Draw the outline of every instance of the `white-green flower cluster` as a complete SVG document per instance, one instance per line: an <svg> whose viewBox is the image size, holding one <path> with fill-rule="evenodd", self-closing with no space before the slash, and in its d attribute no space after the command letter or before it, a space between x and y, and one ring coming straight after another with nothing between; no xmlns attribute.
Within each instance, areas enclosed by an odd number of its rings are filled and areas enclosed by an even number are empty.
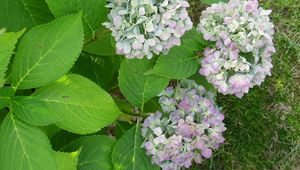
<svg viewBox="0 0 300 170"><path fill-rule="evenodd" d="M166 54L172 46L179 46L181 43L180 39L186 31L192 29L192 22L188 15L187 8L189 7L189 3L185 0L109 0L108 8L112 8L108 17L110 21L103 24L111 31L117 43L116 45L117 53L121 55L124 55L128 58L143 58L145 55L150 60L154 54L158 55L162 53Z"/></svg>
<svg viewBox="0 0 300 170"><path fill-rule="evenodd" d="M152 114L145 119L142 130L142 135L145 139L143 146L146 150L148 155L152 156L152 162L160 166L164 170L178 170L191 167L193 162L200 164L203 160L211 157L214 149L218 149L220 145L224 142L223 132L226 130L225 125L223 122L224 116L214 101L213 93L206 91L204 87L197 84L191 80L183 80L175 87L167 87L160 97L159 102L164 113L159 112Z"/></svg>
<svg viewBox="0 0 300 170"><path fill-rule="evenodd" d="M202 67L199 73L203 75L218 89L218 91L224 94L233 94L238 97L242 97L246 93L254 86L262 83L267 75L271 75L271 67L272 69L271 56L275 53L275 49L273 43L274 26L269 17L271 10L265 10L259 6L257 0L231 0L227 3L220 2L222 3L215 4L203 11L200 19L200 23L198 26L198 30L203 33L205 39L211 41L216 41L216 49L207 48L204 53L204 57L201 62Z"/></svg>

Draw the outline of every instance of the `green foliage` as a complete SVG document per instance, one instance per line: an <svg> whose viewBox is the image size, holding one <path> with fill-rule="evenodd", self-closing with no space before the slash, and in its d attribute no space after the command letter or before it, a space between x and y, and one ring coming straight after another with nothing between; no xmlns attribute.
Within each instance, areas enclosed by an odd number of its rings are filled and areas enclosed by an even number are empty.
<svg viewBox="0 0 300 170"><path fill-rule="evenodd" d="M228 0L199 0L203 3L209 5L220 2L228 2Z"/></svg>
<svg viewBox="0 0 300 170"><path fill-rule="evenodd" d="M53 19L53 17L49 10L47 5L44 0L0 0L0 28L7 28L9 32L10 31L19 31L24 28L30 29L31 28L37 25L49 22Z"/></svg>
<svg viewBox="0 0 300 170"><path fill-rule="evenodd" d="M111 33L108 29L102 28L96 34L96 38L86 43L83 49L85 51L89 53L101 56L111 56L116 55L115 42L112 36L111 37ZM101 47L103 48L98 48Z"/></svg>
<svg viewBox="0 0 300 170"><path fill-rule="evenodd" d="M16 45L17 41L24 32L26 30L22 30L22 31L14 33L14 32L9 33L5 33L2 35L0 35L0 45L1 43L0 50L0 86L1 88L4 84L4 79L8 64L9 64L10 58L15 48L15 43Z"/></svg>
<svg viewBox="0 0 300 170"><path fill-rule="evenodd" d="M27 123L38 126L44 126L52 124L58 121L59 119L59 115L48 107L47 106L42 100L30 96L26 96L22 97L16 96L18 97L13 97L11 101L11 105L13 112L18 118Z"/></svg>
<svg viewBox="0 0 300 170"><path fill-rule="evenodd" d="M185 33L181 40L181 45L172 48L168 54L153 57L153 59L127 59L116 54L115 41L109 30L103 27L102 23L107 21L108 9L105 7L107 0L0 0L0 30L5 27L8 32L0 35L0 170L159 170L160 168L151 163L151 159L141 147L144 141L141 135L141 130L138 122L149 114L161 109L157 97L165 88L185 78L191 79L216 94L212 85L203 77L198 74L200 58L205 47L211 46L195 28ZM273 76L265 81L261 87L254 87L242 100L229 96L218 95L218 103L226 117L225 121L227 129L225 134L226 142L211 158L192 168L193 169L299 169L300 139L300 99L299 66L300 61L299 18L300 4L294 0L267 0L263 2L264 7L274 10L272 18L276 26L276 42L277 53L273 58ZM228 0L190 0L190 14L196 26L202 9L214 3Z"/></svg>
<svg viewBox="0 0 300 170"><path fill-rule="evenodd" d="M15 110L17 116L24 118L23 120L36 125L42 122L41 119L45 119L45 121L50 122L53 120L53 114L57 126L68 131L81 134L93 133L113 122L121 113L110 96L101 88L89 80L78 75L68 75L51 84L38 89L31 97L27 97L24 104L15 106L19 108ZM13 105L17 102L13 101ZM37 111L42 110L41 113Z"/></svg>
<svg viewBox="0 0 300 170"><path fill-rule="evenodd" d="M112 159L113 165L115 170L159 170L159 167L156 166L151 163L151 159L150 157L146 155L145 150L142 149L141 146L143 142L143 139L141 135L141 131L138 124L125 133L118 141L115 146L112 153Z"/></svg>
<svg viewBox="0 0 300 170"><path fill-rule="evenodd" d="M64 17L57 19L48 24L35 27L26 34L22 40L18 48L13 65L12 72L12 83L15 89L26 89L38 87L49 83L52 81L57 79L65 74L71 67L79 56L83 41L83 29L81 19L81 13Z"/></svg>
<svg viewBox="0 0 300 170"><path fill-rule="evenodd" d="M55 157L58 169L59 170L77 170L78 153L78 151L76 152L67 153L61 152L55 152Z"/></svg>
<svg viewBox="0 0 300 170"><path fill-rule="evenodd" d="M154 60L142 59L125 59L121 65L119 73L119 85L123 95L127 98L129 102L136 106L141 108L143 111L143 105L152 98L156 96L163 91L166 86L168 85L169 79L160 76L152 75L144 75L150 69L151 69L154 63Z"/></svg>
<svg viewBox="0 0 300 170"><path fill-rule="evenodd" d="M205 46L205 42L202 38L202 35L198 33L195 29L193 29L185 34L182 38L182 45L177 47L173 47L167 55L161 55L158 59L155 66L145 74L149 75L153 74L172 79L183 79L188 77L196 73L199 69L198 59L197 52L202 51Z"/></svg>
<svg viewBox="0 0 300 170"><path fill-rule="evenodd" d="M8 106L9 102L10 104L10 99L14 94L14 90L12 88L8 87L3 87L1 88L0 89L0 109L2 109L7 106Z"/></svg>
<svg viewBox="0 0 300 170"><path fill-rule="evenodd" d="M74 73L76 73L88 78L106 90L110 90L108 89L113 85L117 84L116 81L116 75L120 67L121 60L120 57L114 56L97 56L86 53L82 53L81 55L73 67L71 71Z"/></svg>
<svg viewBox="0 0 300 170"><path fill-rule="evenodd" d="M7 170L41 170L39 169L48 170L57 170L54 154L51 147L50 143L47 138L45 134L37 127L32 126L24 123L16 118L13 114L9 113L3 122L1 127L0 134L0 169Z"/></svg>
<svg viewBox="0 0 300 170"><path fill-rule="evenodd" d="M111 153L116 141L110 137L98 135L93 135L95 136L90 136L79 138L81 139L76 140L63 148L64 151L68 151L68 152L76 150L79 150L80 152L78 159L78 164L77 169L80 170L109 170L113 170L111 158Z"/></svg>
<svg viewBox="0 0 300 170"><path fill-rule="evenodd" d="M82 18L86 40L94 39L96 35L96 33L101 27L101 23L105 21L106 19L107 12L107 8L105 8L106 2L107 1L101 0L46 0L49 6L51 11L54 15L57 18L66 15L79 12L80 11L82 11Z"/></svg>

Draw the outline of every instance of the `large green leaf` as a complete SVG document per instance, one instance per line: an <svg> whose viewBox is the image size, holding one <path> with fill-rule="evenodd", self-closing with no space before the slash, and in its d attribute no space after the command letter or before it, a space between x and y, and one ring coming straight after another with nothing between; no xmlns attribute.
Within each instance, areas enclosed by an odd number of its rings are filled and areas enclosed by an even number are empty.
<svg viewBox="0 0 300 170"><path fill-rule="evenodd" d="M80 138L77 140L66 146L63 150L68 152L73 151L80 149L80 154L78 158L78 170L112 170L113 168L111 159L111 155L113 147L115 144L115 140L109 137L100 135L95 135L93 136L89 136Z"/></svg>
<svg viewBox="0 0 300 170"><path fill-rule="evenodd" d="M198 33L195 29L192 30L186 33L182 39L182 44L181 46L173 47L167 55L160 55L154 67L145 74L149 75L153 74L173 79L183 79L188 77L194 74L198 71L199 67L197 52L202 51L205 45L205 41L202 39L202 35Z"/></svg>
<svg viewBox="0 0 300 170"><path fill-rule="evenodd" d="M55 152L55 157L57 164L58 170L77 170L77 164L79 151L75 151L77 152L68 153L60 152Z"/></svg>
<svg viewBox="0 0 300 170"><path fill-rule="evenodd" d="M7 116L3 122L0 132L0 169L3 170L57 170L56 163L52 149L49 141L45 134L38 128L27 124L17 119L10 112Z"/></svg>
<svg viewBox="0 0 300 170"><path fill-rule="evenodd" d="M44 0L0 0L0 28L6 28L10 31L18 31L26 27L28 28L51 21L53 17L49 10L47 5Z"/></svg>
<svg viewBox="0 0 300 170"><path fill-rule="evenodd" d="M132 128L125 133L118 141L115 146L112 153L112 160L114 167L115 170L159 170L160 168L156 166L151 163L151 159L148 155L147 157L145 150L141 148L142 142L143 144L143 139L141 135L141 130L138 125Z"/></svg>
<svg viewBox="0 0 300 170"><path fill-rule="evenodd" d="M88 78L96 83L106 90L108 90L116 78L117 71L118 71L120 66L121 58L116 56L104 56L106 57L99 56L95 56L90 54L84 53L83 52L73 67L71 71L78 74L82 75L87 78Z"/></svg>
<svg viewBox="0 0 300 170"><path fill-rule="evenodd" d="M2 87L4 83L5 80L4 79L8 64L9 64L10 58L12 54L14 49L15 49L15 45L20 36L24 33L25 30L21 30L23 31L17 32L5 33L1 35L0 36L0 45L1 43L0 50L0 87Z"/></svg>
<svg viewBox="0 0 300 170"><path fill-rule="evenodd" d="M107 15L108 11L106 7L105 8L106 2L105 0L46 0L49 6L52 13L57 17L59 17L80 11L84 12L83 13L83 21L85 33L85 39L87 40L95 38L96 34L96 33L102 26L101 24L107 19Z"/></svg>
<svg viewBox="0 0 300 170"><path fill-rule="evenodd" d="M95 39L88 42L87 42L83 48L83 50L89 53L101 56L111 56L116 55L115 42L111 34L111 31L105 28L101 28L96 34L96 38Z"/></svg>
<svg viewBox="0 0 300 170"><path fill-rule="evenodd" d="M19 97L13 97L12 100L12 109L14 110L14 114L20 119L26 122L27 123L38 126L44 126L52 124L60 120L60 119L59 115L55 112L51 108L47 107L46 103L34 97L28 96L30 97L21 97L17 96Z"/></svg>
<svg viewBox="0 0 300 170"><path fill-rule="evenodd" d="M27 119L23 120L33 124L38 124L40 119L48 120L48 116L44 116L48 114L50 118L53 113L59 117L57 120L56 125L63 129L67 130L74 133L82 134L93 133L110 124L121 114L110 95L94 83L91 81L79 75L72 74L66 76L51 84L38 89L31 97L27 97L25 101L24 107L20 107L17 111L21 113L16 113L20 118L24 118L26 116L19 116L22 114L26 114ZM35 115L32 117L39 117L39 119L30 119L30 115ZM35 110L43 110L43 113L39 113ZM38 100L41 104L36 104ZM33 109L26 109L25 107Z"/></svg>
<svg viewBox="0 0 300 170"><path fill-rule="evenodd" d="M15 88L26 89L38 87L49 83L63 76L71 67L79 56L83 42L83 28L81 18L81 13L60 18L48 24L35 27L26 34L22 40L17 51L13 65L12 72L12 83Z"/></svg>
<svg viewBox="0 0 300 170"><path fill-rule="evenodd" d="M163 91L168 84L169 80L170 79L154 75L145 75L145 72L152 68L153 64L154 64L154 60L142 59L125 59L121 65L119 73L119 85L121 90L123 94L133 105L143 108L144 103L145 103L153 97L156 96Z"/></svg>

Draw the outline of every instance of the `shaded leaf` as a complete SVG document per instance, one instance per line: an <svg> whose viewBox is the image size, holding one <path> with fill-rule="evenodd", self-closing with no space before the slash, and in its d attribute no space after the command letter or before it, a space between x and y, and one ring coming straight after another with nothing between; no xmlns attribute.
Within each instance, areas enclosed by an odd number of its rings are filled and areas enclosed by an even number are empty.
<svg viewBox="0 0 300 170"><path fill-rule="evenodd" d="M72 133L62 130L60 131L53 136L50 141L54 150L61 151L64 147L80 137L82 136L77 134Z"/></svg>
<svg viewBox="0 0 300 170"><path fill-rule="evenodd" d="M4 87L0 88L0 109L4 108L4 107L8 106L8 105L10 102L11 97L14 95L14 90L10 87Z"/></svg>
<svg viewBox="0 0 300 170"><path fill-rule="evenodd" d="M112 84L113 80L116 76L117 72L119 69L121 60L120 57L114 56L104 56L106 57L99 56L95 56L90 54L84 53L83 52L73 67L71 71L74 73L80 74L96 83L106 90L108 90Z"/></svg>
<svg viewBox="0 0 300 170"><path fill-rule="evenodd" d="M123 95L127 98L129 102L136 106L141 107L143 111L143 105L153 97L161 93L168 84L170 79L154 75L145 75L145 72L152 68L153 64L154 64L154 60L142 59L125 59L121 65L119 73L119 86L121 90Z"/></svg>
<svg viewBox="0 0 300 170"><path fill-rule="evenodd" d="M115 140L109 137L100 135L96 135L92 136L89 136L80 138L77 140L64 147L63 150L66 151L70 152L71 151L80 150L80 153L78 159L78 170L112 170L111 154L113 147L115 144Z"/></svg>
<svg viewBox="0 0 300 170"><path fill-rule="evenodd" d="M188 79L195 80L196 83L204 87L205 87L206 90L216 94L217 92L213 85L207 81L206 77L203 76L198 73L196 73L196 74L190 77L188 77L190 78Z"/></svg>
<svg viewBox="0 0 300 170"><path fill-rule="evenodd" d="M49 6L51 11L55 16L55 17L59 17L81 11L83 12L82 18L84 29L85 35L85 39L87 40L95 38L96 34L96 32L103 26L101 25L107 18L108 11L105 6L107 1L103 0L46 0Z"/></svg>
<svg viewBox="0 0 300 170"><path fill-rule="evenodd" d="M101 28L96 34L96 38L85 44L85 45L83 48L83 50L89 53L101 56L111 56L116 55L115 42L111 34L111 31L105 28Z"/></svg>
<svg viewBox="0 0 300 170"><path fill-rule="evenodd" d="M0 0L0 28L6 28L10 31L18 31L26 27L28 29L32 28L34 26L41 24L46 23L50 21L54 18L52 14L50 12L47 5L44 0Z"/></svg>
<svg viewBox="0 0 300 170"><path fill-rule="evenodd" d="M132 124L125 122L120 121L116 121L115 126L115 131L117 140L118 139L130 129L133 127L133 124Z"/></svg>

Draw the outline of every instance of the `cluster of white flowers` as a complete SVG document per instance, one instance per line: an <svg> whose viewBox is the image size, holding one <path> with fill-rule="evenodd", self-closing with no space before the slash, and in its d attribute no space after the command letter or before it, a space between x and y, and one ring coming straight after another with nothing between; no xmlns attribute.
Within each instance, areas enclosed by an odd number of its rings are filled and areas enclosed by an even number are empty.
<svg viewBox="0 0 300 170"><path fill-rule="evenodd" d="M194 81L188 80L182 80L176 88L169 87L164 91L159 100L161 106L164 113L158 112L149 116L144 122L142 130L142 134L145 139L143 146L146 150L148 155L152 155L152 162L160 166L164 170L180 170L182 167L189 168L194 160L199 165L203 159L212 157L212 149L217 149L224 141L222 134L226 129L223 122L224 116L220 111L213 99L214 97L212 93L208 92L201 86L197 85Z"/></svg>
<svg viewBox="0 0 300 170"><path fill-rule="evenodd" d="M128 58L142 58L146 55L149 60L153 57L153 53L157 55L161 53L165 54L175 45L179 46L181 43L180 39L186 31L191 29L193 24L188 15L187 8L189 7L189 3L185 0L109 0L108 8L112 8L108 17L110 21L103 24L111 31L117 43L116 45L117 53L121 55L125 55Z"/></svg>
<svg viewBox="0 0 300 170"><path fill-rule="evenodd" d="M200 23L198 26L198 30L203 33L204 39L211 41L216 41L216 47L213 49L207 48L204 53L204 57L201 61L202 68L199 73L203 75L218 89L218 91L224 94L233 94L240 98L254 86L262 83L267 75L271 76L271 67L272 69L271 56L276 52L273 43L274 26L269 17L271 10L265 10L259 6L257 0L231 0L227 3L220 2L222 3L215 4L203 11L200 19Z"/></svg>

